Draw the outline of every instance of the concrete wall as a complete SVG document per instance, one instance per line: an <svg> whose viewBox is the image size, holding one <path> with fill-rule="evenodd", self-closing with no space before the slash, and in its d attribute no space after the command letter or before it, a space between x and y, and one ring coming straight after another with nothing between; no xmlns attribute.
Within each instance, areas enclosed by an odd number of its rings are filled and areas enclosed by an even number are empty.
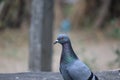
<svg viewBox="0 0 120 80"><path fill-rule="evenodd" d="M0 80L63 80L61 75L59 73L47 72L41 72L37 73L31 72L23 72L21 73L6 73L2 74L1 72L0 76ZM95 74L98 76L99 80L120 80L120 70L117 70L113 71L108 71L96 72Z"/></svg>

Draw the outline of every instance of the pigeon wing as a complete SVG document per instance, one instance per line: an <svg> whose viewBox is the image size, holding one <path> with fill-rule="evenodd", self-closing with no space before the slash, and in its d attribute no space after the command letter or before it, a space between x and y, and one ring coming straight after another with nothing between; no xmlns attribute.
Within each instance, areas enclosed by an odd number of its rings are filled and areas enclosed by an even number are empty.
<svg viewBox="0 0 120 80"><path fill-rule="evenodd" d="M86 80L91 76L91 72L89 68L82 62L80 60L76 60L73 64L70 65L72 66L68 66L67 71L68 75L73 79L71 80Z"/></svg>
<svg viewBox="0 0 120 80"><path fill-rule="evenodd" d="M65 80L73 80L69 74L68 73L66 69L64 68L66 67L62 65L60 68L60 72L62 75L64 79Z"/></svg>

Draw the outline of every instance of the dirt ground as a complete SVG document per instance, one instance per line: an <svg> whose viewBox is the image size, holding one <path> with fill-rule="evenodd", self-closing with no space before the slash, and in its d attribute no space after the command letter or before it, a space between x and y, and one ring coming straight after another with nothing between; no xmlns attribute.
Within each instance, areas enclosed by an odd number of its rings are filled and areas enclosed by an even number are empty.
<svg viewBox="0 0 120 80"><path fill-rule="evenodd" d="M86 31L80 31L74 30L67 34L70 36L70 37L74 50L81 60L85 62L92 70L97 71L107 70L120 69L118 65L117 64L119 63L114 62L117 57L115 53L115 50L119 48L120 50L120 41L118 40L107 37L100 32ZM28 43L28 31L21 30L6 30L5 32L1 32L0 36L0 73L13 72L23 72L28 71L28 52L29 54L28 48L29 50ZM61 46L58 44L53 46L54 51L53 54L53 70L54 72L59 71L59 61L61 53ZM56 38L56 37L60 32L57 30L55 30L54 33L54 37L53 42Z"/></svg>

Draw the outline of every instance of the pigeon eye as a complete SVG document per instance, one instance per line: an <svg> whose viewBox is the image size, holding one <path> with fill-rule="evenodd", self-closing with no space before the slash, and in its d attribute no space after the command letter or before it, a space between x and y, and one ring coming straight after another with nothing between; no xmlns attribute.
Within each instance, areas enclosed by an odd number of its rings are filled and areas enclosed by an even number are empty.
<svg viewBox="0 0 120 80"><path fill-rule="evenodd" d="M65 39L63 38L62 36L61 40Z"/></svg>

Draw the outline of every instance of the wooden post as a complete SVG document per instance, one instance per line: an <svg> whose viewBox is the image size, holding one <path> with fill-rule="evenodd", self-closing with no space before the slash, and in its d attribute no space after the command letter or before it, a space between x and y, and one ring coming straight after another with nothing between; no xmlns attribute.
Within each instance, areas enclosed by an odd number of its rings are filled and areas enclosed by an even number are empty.
<svg viewBox="0 0 120 80"><path fill-rule="evenodd" d="M52 57L52 34L53 18L53 0L32 0L31 20L30 33L30 46L29 50L30 48L29 61L29 70L32 71L38 72L41 71L51 71Z"/></svg>

